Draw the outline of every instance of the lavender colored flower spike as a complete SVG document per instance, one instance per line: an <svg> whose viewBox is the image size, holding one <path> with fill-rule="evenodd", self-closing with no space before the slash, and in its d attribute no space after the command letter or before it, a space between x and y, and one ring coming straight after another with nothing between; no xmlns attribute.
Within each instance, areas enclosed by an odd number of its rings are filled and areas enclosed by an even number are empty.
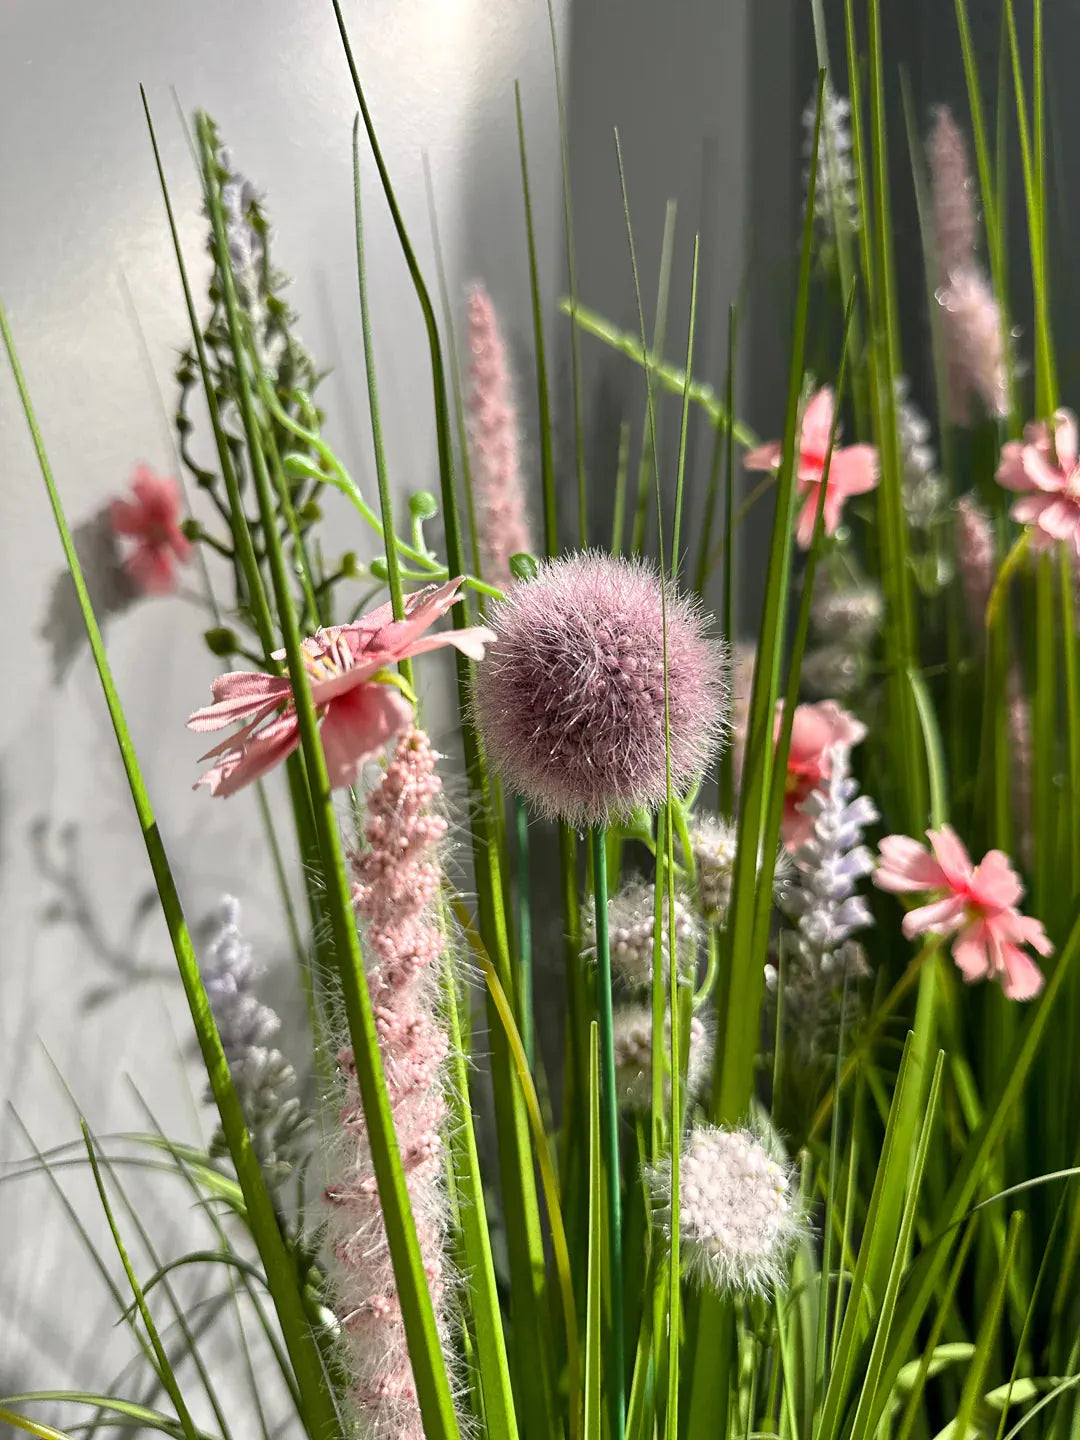
<svg viewBox="0 0 1080 1440"><path fill-rule="evenodd" d="M932 191L936 254L941 282L945 284L954 273L972 264L975 258L977 230L975 191L966 144L948 108L940 105L934 112L934 121L927 145Z"/></svg>
<svg viewBox="0 0 1080 1440"><path fill-rule="evenodd" d="M830 751L830 773L803 803L803 810L813 818L812 836L794 854L796 874L781 896L780 908L795 924L794 945L790 947L785 976L785 1010L804 1050L812 1050L837 1017L836 1000L846 977L864 973L861 950L850 937L874 923L867 901L856 893L858 882L874 871L874 857L863 841L864 829L880 818L871 799L858 793L858 783L851 774L849 748L839 744ZM775 988L777 974L770 966L767 978Z"/></svg>
<svg viewBox="0 0 1080 1440"><path fill-rule="evenodd" d="M407 1187L444 1352L452 1353L446 1293L449 1277L443 1242L448 1219L442 1132L447 1113L445 1063L450 1043L439 1018L439 976L447 944L436 906L442 874L437 853L448 824L436 808L441 790L434 752L425 733L414 729L400 738L388 768L367 800L363 847L354 859L354 900L365 930L365 953L378 1039ZM352 1049L346 1048L338 1055L346 1086L340 1117L343 1134L334 1177L324 1193L328 1208L329 1269L348 1356L351 1399L363 1440L423 1440L424 1433L362 1109Z"/></svg>
<svg viewBox="0 0 1080 1440"><path fill-rule="evenodd" d="M613 972L629 990L645 990L652 984L655 928L655 886L639 880L631 880L608 902L609 939ZM700 939L700 927L682 897L677 895L674 914L679 983L688 983L694 975ZM595 957L595 907L591 901L586 904L583 920L584 955ZM662 940L661 948L663 975L666 980L670 970L670 949L667 901L665 896L663 907Z"/></svg>
<svg viewBox="0 0 1080 1440"><path fill-rule="evenodd" d="M514 554L533 551L520 470L520 441L515 399L505 349L493 303L481 284L471 289L467 300L468 346L470 356L468 406L472 482L476 503L484 579L505 590L514 582L509 563Z"/></svg>
<svg viewBox="0 0 1080 1440"><path fill-rule="evenodd" d="M544 814L578 826L600 825L629 816L637 807L656 808L668 795L664 672L665 642L661 585L655 571L640 561L586 552L545 563L534 580L517 584L488 617L498 637L476 677L475 712L492 762L506 780ZM680 795L700 779L728 724L725 646L706 638L703 621L693 602L669 590L666 597L667 711L670 717L670 761L673 790Z"/></svg>
<svg viewBox="0 0 1080 1440"><path fill-rule="evenodd" d="M250 948L240 932L240 903L228 895L221 901L217 930L200 965L204 983L241 1107L261 1166L269 1182L278 1185L310 1150L313 1124L293 1092L296 1086L295 1073L280 1051L270 1045L282 1022L274 1011L260 1002L254 988L257 972ZM229 1153L220 1129L211 1141L211 1153L217 1156Z"/></svg>
<svg viewBox="0 0 1080 1440"><path fill-rule="evenodd" d="M679 1161L679 1235L681 1260L686 1274L696 1284L728 1294L765 1294L783 1285L790 1255L805 1232L795 1173L774 1140L750 1130L702 1126L691 1129L683 1141ZM668 1156L647 1172L646 1178L660 1222L670 1234L672 1162Z"/></svg>
<svg viewBox="0 0 1080 1440"><path fill-rule="evenodd" d="M815 217L827 235L835 235L838 221L852 231L858 230L860 221L856 177L853 161L850 122L851 109L849 99L836 94L827 81L823 99L821 130L818 149L817 176L815 191ZM804 184L809 182L809 163L812 153L817 109L816 98L803 111L804 140L803 153L807 166L804 172Z"/></svg>

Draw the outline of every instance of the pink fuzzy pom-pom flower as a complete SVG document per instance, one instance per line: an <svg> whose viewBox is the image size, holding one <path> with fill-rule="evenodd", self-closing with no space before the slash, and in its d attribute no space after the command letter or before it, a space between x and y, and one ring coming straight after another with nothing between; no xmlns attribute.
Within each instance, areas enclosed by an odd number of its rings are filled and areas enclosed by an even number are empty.
<svg viewBox="0 0 1080 1440"><path fill-rule="evenodd" d="M927 831L931 852L909 836L887 835L880 843L880 863L873 879L878 888L894 893L935 892L939 898L906 913L901 927L908 940L921 933L952 937L952 955L966 982L998 977L1007 998L1026 1001L1039 993L1044 982L1040 969L1022 947L1029 945L1044 957L1054 950L1039 921L1021 914L1016 907L1024 889L1003 851L990 850L978 866L973 866L965 847L951 828L944 825L939 831Z"/></svg>
<svg viewBox="0 0 1080 1440"><path fill-rule="evenodd" d="M586 552L544 563L535 579L517 585L488 615L497 637L476 677L475 711L492 764L544 814L578 826L602 825L642 807L656 809L667 796L666 725L670 721L670 769L673 792L681 795L700 778L729 722L725 646L706 637L704 623L693 602L669 590L666 595L666 632L660 577L641 561Z"/></svg>

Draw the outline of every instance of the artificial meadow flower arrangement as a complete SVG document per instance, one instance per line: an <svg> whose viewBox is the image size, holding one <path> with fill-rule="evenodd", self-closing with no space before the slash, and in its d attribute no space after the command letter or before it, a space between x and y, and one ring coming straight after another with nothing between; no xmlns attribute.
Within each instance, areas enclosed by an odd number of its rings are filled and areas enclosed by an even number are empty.
<svg viewBox="0 0 1080 1440"><path fill-rule="evenodd" d="M141 468L107 514L125 605L200 574L222 674L190 706L207 806L263 803L310 1041L289 1056L231 895L199 944L185 920L52 472L6 318L3 335L100 672L216 1111L202 1149L161 1134L80 1140L117 1244L119 1315L157 1402L147 1405L87 1374L84 1390L0 1397L0 1420L45 1439L125 1423L189 1440L253 1433L370 1440L660 1440L766 1436L787 1440L1010 1440L1022 1430L1064 1439L1080 1427L1080 643L1080 438L1058 385L1050 311L1041 5L1034 1L1034 58L1023 53L1006 0L999 114L989 112L962 1L955 7L970 96L967 114L886 115L878 0L848 7L848 64L822 73L806 118L807 188L787 383L777 376L775 434L764 442L738 420L734 366L722 391L694 372L694 295L683 367L587 309L570 270L565 334L576 446L559 459L541 358L536 468L521 443L527 396L513 381L496 309L482 284L438 307L416 261L341 25L362 119L429 334L440 490L394 512L370 334L357 147L356 241L377 486L366 494L323 438L317 366L297 339L260 194L236 169L207 116L194 125L213 268L207 297L193 294L163 171L160 179L192 330L178 369L177 437L187 483ZM641 376L640 495L628 504L628 446L614 475L586 467L578 354L597 339L621 350ZM202 1250L154 1264L122 1198L122 1157L150 1152L204 1208L212 1238ZM189 1327L164 1281L170 1267L217 1266L233 1295L219 1317L252 1356L250 1413L226 1414L215 1393L216 1331ZM897 295L886 141L906 118L927 277L925 294ZM1027 234L1009 237L1031 267L1032 312L1012 310L995 135L1017 139L1023 163ZM734 578L747 506L772 503L773 519L761 609L735 620ZM903 373L899 304L924 310L930 422ZM434 742L425 725L425 679L440 666L456 680L457 726ZM537 1018L534 958L556 910L557 954L542 957L563 996L556 1027ZM685 440L692 422L709 427L716 456L705 493L690 495ZM331 489L351 504L350 551L339 557L321 511ZM661 475L656 417L666 405L680 420L678 469ZM260 1365L284 1379L278 1414L260 1404ZM638 282L628 207L627 284Z"/></svg>

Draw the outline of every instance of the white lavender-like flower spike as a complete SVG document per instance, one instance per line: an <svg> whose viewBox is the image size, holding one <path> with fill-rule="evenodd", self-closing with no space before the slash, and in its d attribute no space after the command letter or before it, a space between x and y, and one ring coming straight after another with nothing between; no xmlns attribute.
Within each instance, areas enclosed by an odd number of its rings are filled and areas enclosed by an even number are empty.
<svg viewBox="0 0 1080 1440"><path fill-rule="evenodd" d="M257 971L251 952L240 931L241 904L233 897L225 896L221 902L217 932L199 966L240 1104L261 1167L270 1184L279 1184L310 1150L313 1122L304 1112L298 1097L289 1093L296 1088L296 1074L279 1050L269 1045L282 1025L276 1012L260 1002L254 988ZM226 1155L229 1149L219 1128L211 1143L211 1155Z"/></svg>
<svg viewBox="0 0 1080 1440"><path fill-rule="evenodd" d="M857 891L858 882L873 872L874 858L863 840L864 829L880 818L870 797L858 794L858 783L851 774L848 747L837 745L831 750L831 773L806 800L802 808L814 818L813 837L798 848L794 856L795 876L780 900L780 909L796 924L793 942L786 951L784 1008L802 1050L811 1053L838 1021L845 977L855 978L866 971L861 949L850 937L873 924L872 911ZM767 982L775 990L778 974L773 966L767 967Z"/></svg>
<svg viewBox="0 0 1080 1440"><path fill-rule="evenodd" d="M609 939L612 971L629 990L644 990L652 984L655 928L655 885L635 879L628 882L609 901ZM678 978L680 983L690 983L694 978L700 938L700 925L683 897L676 894L674 912ZM595 904L589 900L583 916L583 954L595 959ZM663 975L666 981L670 970L670 929L666 894L663 900L661 954Z"/></svg>
<svg viewBox="0 0 1080 1440"><path fill-rule="evenodd" d="M785 1284L788 1260L805 1229L795 1173L775 1141L748 1128L732 1129L701 1125L690 1130L683 1140L679 1161L679 1244L684 1273L696 1284L727 1294L765 1294ZM670 1237L672 1162L668 1156L645 1174L658 1218Z"/></svg>
<svg viewBox="0 0 1080 1440"><path fill-rule="evenodd" d="M620 1105L635 1112L650 1109L652 1095L652 1009L649 1003L635 1003L617 1007L612 1018L617 1092ZM711 1072L713 1047L711 1034L700 1018L693 1016L690 1021L689 1051L685 1092L691 1099L701 1095ZM664 1045L666 1054L670 1052L671 1036L671 1018L669 1010L665 1015ZM670 1077L665 1069L663 1091L666 1104L670 1099Z"/></svg>
<svg viewBox="0 0 1080 1440"><path fill-rule="evenodd" d="M851 231L858 230L860 223L856 176L853 161L850 123L851 107L848 99L835 93L830 84L826 82L822 105L822 120L819 140L814 213L828 236L836 234L837 219ZM805 161L804 184L808 185L817 109L816 101L811 101L803 112L804 138L803 156Z"/></svg>
<svg viewBox="0 0 1080 1440"><path fill-rule="evenodd" d="M910 385L906 376L898 376L895 381L897 427L903 472L902 499L909 526L928 533L943 521L949 496L947 484L937 469L937 454L930 443L931 429L929 422L910 398Z"/></svg>

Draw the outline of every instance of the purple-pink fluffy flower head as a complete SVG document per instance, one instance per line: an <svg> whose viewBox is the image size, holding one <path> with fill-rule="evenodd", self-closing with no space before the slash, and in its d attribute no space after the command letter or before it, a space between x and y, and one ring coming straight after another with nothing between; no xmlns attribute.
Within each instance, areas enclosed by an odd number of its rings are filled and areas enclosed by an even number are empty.
<svg viewBox="0 0 1080 1440"><path fill-rule="evenodd" d="M693 603L669 590L664 598L656 571L639 561L586 552L545 563L534 580L518 584L488 617L497 637L478 673L474 708L492 763L540 812L578 826L599 825L663 803L667 795L664 611L666 597L666 670L672 790L681 795L699 780L729 724L726 652L723 643L707 638L704 622Z"/></svg>

